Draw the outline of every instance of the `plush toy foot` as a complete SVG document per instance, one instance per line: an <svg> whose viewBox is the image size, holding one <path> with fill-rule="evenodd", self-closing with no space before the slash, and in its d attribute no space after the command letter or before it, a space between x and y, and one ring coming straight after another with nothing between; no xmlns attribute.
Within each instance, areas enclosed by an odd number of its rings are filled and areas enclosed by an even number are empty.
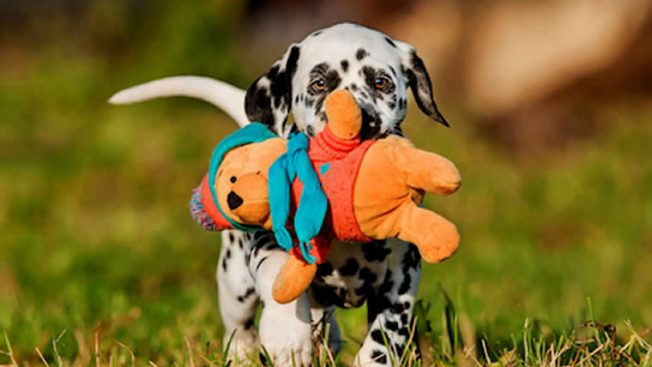
<svg viewBox="0 0 652 367"><path fill-rule="evenodd" d="M276 302L283 304L288 303L298 298L308 287L311 283L316 273L317 268L317 264L309 264L304 261L293 256L290 256L277 276L273 285L273 297Z"/></svg>
<svg viewBox="0 0 652 367"><path fill-rule="evenodd" d="M460 235L455 225L443 217L426 209L413 206L406 209L403 214L402 221L402 228L398 238L406 241L414 243L418 248L423 260L429 263L438 263L452 256L456 251L460 242Z"/></svg>

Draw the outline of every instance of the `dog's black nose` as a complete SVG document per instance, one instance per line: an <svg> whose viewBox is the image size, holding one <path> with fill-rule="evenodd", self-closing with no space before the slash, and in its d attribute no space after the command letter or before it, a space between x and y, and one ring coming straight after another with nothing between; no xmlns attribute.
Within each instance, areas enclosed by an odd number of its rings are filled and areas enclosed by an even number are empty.
<svg viewBox="0 0 652 367"><path fill-rule="evenodd" d="M244 201L243 200L240 196L235 193L235 192L231 191L227 196L227 203L230 210L232 210L236 209L242 205Z"/></svg>

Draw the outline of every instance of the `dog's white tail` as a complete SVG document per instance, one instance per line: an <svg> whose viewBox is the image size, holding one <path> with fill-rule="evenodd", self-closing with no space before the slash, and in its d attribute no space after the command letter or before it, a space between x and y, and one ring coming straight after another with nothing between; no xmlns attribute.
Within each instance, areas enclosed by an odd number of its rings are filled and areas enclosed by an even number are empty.
<svg viewBox="0 0 652 367"><path fill-rule="evenodd" d="M249 122L245 113L244 108L245 91L229 84L212 78L196 76L175 76L152 81L131 87L120 91L116 93L109 99L109 103L119 105L128 104L163 97L182 96L200 99L210 103L215 106L221 109L237 122L240 127L246 126Z"/></svg>

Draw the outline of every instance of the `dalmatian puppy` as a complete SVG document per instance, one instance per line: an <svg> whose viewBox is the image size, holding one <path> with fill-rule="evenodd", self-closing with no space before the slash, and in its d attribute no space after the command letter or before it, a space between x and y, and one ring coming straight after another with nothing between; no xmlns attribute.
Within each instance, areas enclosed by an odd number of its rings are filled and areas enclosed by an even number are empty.
<svg viewBox="0 0 652 367"><path fill-rule="evenodd" d="M338 243L333 245L325 263L319 267L317 275L308 292L289 304L276 304L271 295L272 283L288 255L275 243L273 235L263 232L252 234L226 230L222 235L222 245L217 271L219 306L225 330L225 340L231 340L230 351L234 359L248 354L262 344L278 366L290 366L293 360L298 365L309 366L312 360L314 340L323 338L324 330L329 329L329 346L336 352L341 345L338 327L333 315L334 307L358 307L368 302L368 332L356 357L356 363L361 366L389 366L392 358L400 358L409 337L412 319L412 310L421 274L419 254L415 247L393 240L360 244ZM223 109L242 126L253 120L266 124L279 135L286 136L297 130L313 135L322 130L325 124L324 99L334 90L347 89L354 95L363 113L362 138L366 139L401 133L401 123L406 116L408 88L412 92L419 108L432 119L448 126L432 98L432 87L426 68L413 47L406 43L395 40L382 33L355 24L343 23L313 32L300 42L292 44L280 59L251 85L246 92L216 80L190 76L166 78L130 88L116 94L110 101L119 105L164 96L182 95L204 99ZM253 325L258 305L263 305L258 331Z"/></svg>

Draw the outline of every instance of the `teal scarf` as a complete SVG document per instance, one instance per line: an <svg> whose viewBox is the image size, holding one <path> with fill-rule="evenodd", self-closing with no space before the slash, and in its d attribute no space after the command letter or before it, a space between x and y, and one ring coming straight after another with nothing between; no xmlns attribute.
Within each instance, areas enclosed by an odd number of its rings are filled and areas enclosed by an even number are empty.
<svg viewBox="0 0 652 367"><path fill-rule="evenodd" d="M286 153L277 159L269 170L269 200L272 219L272 228L278 244L288 252L291 248L293 243L292 238L286 226L290 211L291 196L290 196L292 183L297 176L303 185L303 189L294 218L294 228L302 255L306 261L311 264L315 263L317 259L308 252L312 249L310 242L321 230L326 213L328 204L326 196L322 189L318 176L313 167L308 155L309 140L305 134L295 133L289 139Z"/></svg>
<svg viewBox="0 0 652 367"><path fill-rule="evenodd" d="M293 239L286 227L290 212L291 194L291 186L296 177L304 186L294 218L294 228L302 255L308 263L314 263L317 259L309 253L311 246L310 242L321 230L326 213L328 204L326 196L321 187L319 179L308 156L309 139L305 134L295 133L289 139L286 153L279 157L269 169L268 179L269 202L272 221L272 229L279 245L287 251L293 247ZM228 136L217 145L212 154L209 166L208 182L213 202L223 217L236 229L249 232L260 231L259 227L243 225L234 221L225 214L218 202L215 185L216 176L224 157L230 150L243 145L261 142L277 136L261 123L252 123Z"/></svg>

